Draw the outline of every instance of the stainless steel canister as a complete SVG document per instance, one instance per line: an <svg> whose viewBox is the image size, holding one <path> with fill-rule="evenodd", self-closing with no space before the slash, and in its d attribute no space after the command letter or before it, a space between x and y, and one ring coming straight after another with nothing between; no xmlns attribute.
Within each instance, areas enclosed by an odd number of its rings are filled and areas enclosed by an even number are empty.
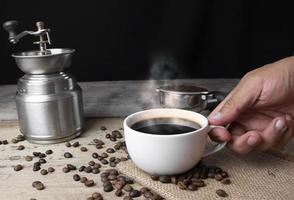
<svg viewBox="0 0 294 200"><path fill-rule="evenodd" d="M44 75L25 75L19 79L17 88L16 101L20 130L30 142L44 144L56 143L65 141L80 135L83 125L83 120L82 93L81 89L72 76L63 72Z"/></svg>

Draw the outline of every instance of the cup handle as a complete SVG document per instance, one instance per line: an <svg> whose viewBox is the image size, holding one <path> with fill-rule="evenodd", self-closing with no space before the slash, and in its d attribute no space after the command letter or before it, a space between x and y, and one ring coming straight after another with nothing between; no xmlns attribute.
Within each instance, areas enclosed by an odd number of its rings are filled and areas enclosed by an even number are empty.
<svg viewBox="0 0 294 200"><path fill-rule="evenodd" d="M223 142L219 143L210 148L206 149L203 156L201 157L206 157L215 153L219 151L225 147L227 143L228 142ZM212 129L217 128L221 128L226 129L226 127L213 125L209 125L209 131L208 131L209 133Z"/></svg>

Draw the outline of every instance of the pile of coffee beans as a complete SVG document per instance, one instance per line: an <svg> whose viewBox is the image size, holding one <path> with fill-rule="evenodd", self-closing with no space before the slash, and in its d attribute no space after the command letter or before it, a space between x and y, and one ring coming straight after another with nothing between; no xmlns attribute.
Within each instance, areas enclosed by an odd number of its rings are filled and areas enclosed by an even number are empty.
<svg viewBox="0 0 294 200"><path fill-rule="evenodd" d="M231 183L231 181L228 177L230 176L227 172L220 168L215 166L209 166L205 165L201 160L194 168L187 172L183 174L175 176L164 176L150 175L150 178L154 181L159 181L164 184L173 184L177 185L179 189L183 190L187 190L194 191L201 187L205 187L206 186L205 179L211 178L221 182L222 184L227 185ZM219 192L215 192L220 196L225 197L229 195L223 190L216 190ZM221 193L220 191L222 191L222 194Z"/></svg>
<svg viewBox="0 0 294 200"><path fill-rule="evenodd" d="M130 178L121 174L115 169L108 169L101 173L100 177L103 184L103 188L104 192L110 192L114 191L114 193L117 197L121 197L124 196L123 200L124 199L128 199L131 200L134 198L144 195L145 198L157 200L161 200L163 198L161 197L155 193L150 191L148 188L144 187L139 190L133 188L134 181Z"/></svg>

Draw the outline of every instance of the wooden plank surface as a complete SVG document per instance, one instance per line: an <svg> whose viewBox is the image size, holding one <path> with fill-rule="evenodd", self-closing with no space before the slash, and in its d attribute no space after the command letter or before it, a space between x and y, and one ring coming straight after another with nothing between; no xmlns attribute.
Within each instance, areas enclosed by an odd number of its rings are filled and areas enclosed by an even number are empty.
<svg viewBox="0 0 294 200"><path fill-rule="evenodd" d="M238 81L238 79L183 79L181 80L177 80L155 81L151 80L145 81L114 81L92 82L85 82L79 83L83 90L83 96L85 116L88 117L120 117L129 115L129 114L143 109L159 107L157 93L156 95L155 89L160 86L166 84L181 84L185 83L194 84L208 88L210 90L214 90L226 92L230 91ZM0 121L9 120L16 120L17 118L15 103L14 101L16 89L16 85L2 85L0 88Z"/></svg>
<svg viewBox="0 0 294 200"><path fill-rule="evenodd" d="M94 192L99 192L103 194L105 200L110 200L123 199L115 196L114 192L108 193L103 192L102 184L100 181L100 174L89 174L84 172L72 171L68 173L63 173L62 168L68 164L72 164L78 167L83 165L87 166L87 163L92 160L99 162L98 160L91 157L92 152L103 153L107 147L112 147L115 143L105 139L104 135L112 130L122 128L122 119L118 118L109 118L107 119L88 119L86 122L86 130L82 136L72 141L79 141L81 146L76 148L71 147L67 148L64 143L49 145L41 145L31 144L26 141L20 142L16 144L11 143L10 140L19 134L17 123L13 122L0 123L0 140L8 139L9 145L0 145L0 200L29 200L33 198L40 200L83 200L90 196ZM33 163L39 159L35 157L30 163L23 158L27 155L32 155L33 152L44 152L48 149L52 149L54 154L46 156L47 163L41 165L41 168L55 167L55 172L45 175L41 175L39 171L32 171ZM73 181L73 174L77 174L94 180L96 185L92 187L85 187L82 183ZM106 144L104 148L97 150L94 145L89 145L94 138L103 139ZM32 187L32 182L38 180L43 182L46 188L40 192ZM120 150L114 154L109 154L110 157L114 155L117 157L126 156L125 152ZM12 169L16 164L22 164L24 169L17 172ZM64 152L69 152L73 154L73 158L64 158ZM82 145L88 148L88 152L81 152L80 148ZM108 130L103 132L98 128L102 125L106 126ZM21 151L16 148L20 145L24 145L25 149ZM139 189L141 186L136 183L134 187ZM109 168L109 166L103 166L102 170ZM141 197L136 199L140 200L145 198Z"/></svg>

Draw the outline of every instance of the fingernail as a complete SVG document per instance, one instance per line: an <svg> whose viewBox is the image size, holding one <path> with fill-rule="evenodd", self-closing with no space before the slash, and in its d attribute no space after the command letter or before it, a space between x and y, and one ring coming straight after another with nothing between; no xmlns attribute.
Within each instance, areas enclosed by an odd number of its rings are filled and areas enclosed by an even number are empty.
<svg viewBox="0 0 294 200"><path fill-rule="evenodd" d="M289 114L284 115L286 116L286 120L289 121L293 120L292 119L291 115Z"/></svg>
<svg viewBox="0 0 294 200"><path fill-rule="evenodd" d="M221 114L222 113L219 112L215 113L209 116L209 117L207 118L212 119L216 120L221 118Z"/></svg>
<svg viewBox="0 0 294 200"><path fill-rule="evenodd" d="M251 136L247 139L247 144L250 146L255 146L256 145L258 140L257 137Z"/></svg>
<svg viewBox="0 0 294 200"><path fill-rule="evenodd" d="M280 131L281 130L285 127L285 121L280 119L278 120L277 120L275 124L275 128Z"/></svg>

